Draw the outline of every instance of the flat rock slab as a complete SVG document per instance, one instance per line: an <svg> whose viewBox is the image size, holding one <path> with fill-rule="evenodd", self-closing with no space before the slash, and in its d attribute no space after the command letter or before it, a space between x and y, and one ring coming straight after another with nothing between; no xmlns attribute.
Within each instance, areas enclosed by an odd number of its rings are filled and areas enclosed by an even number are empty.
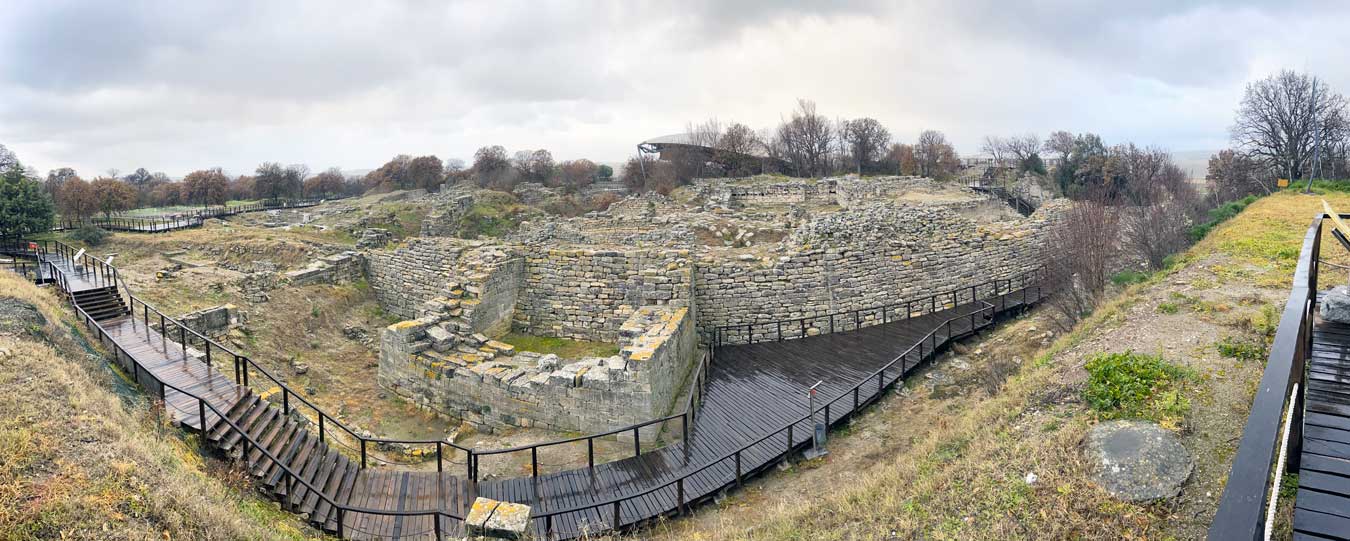
<svg viewBox="0 0 1350 541"><path fill-rule="evenodd" d="M1131 502L1140 502L1175 497L1193 470L1194 464L1189 452L1171 432L1151 422L1133 421L1112 421L1096 425L1087 436L1086 446L1088 457L1095 465L1095 482L1114 497Z"/></svg>
<svg viewBox="0 0 1350 541"><path fill-rule="evenodd" d="M530 525L531 508L526 505L508 502L503 502L479 496L474 502L465 520L469 534L498 539L525 539Z"/></svg>

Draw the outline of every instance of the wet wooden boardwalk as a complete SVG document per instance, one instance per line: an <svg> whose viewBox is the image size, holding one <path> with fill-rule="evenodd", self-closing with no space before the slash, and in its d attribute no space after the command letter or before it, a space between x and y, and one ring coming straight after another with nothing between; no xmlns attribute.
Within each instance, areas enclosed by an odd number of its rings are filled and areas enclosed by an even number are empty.
<svg viewBox="0 0 1350 541"><path fill-rule="evenodd" d="M685 441L595 467L548 472L535 477L467 481L448 466L445 473L348 466L345 456L292 428L274 444L291 467L317 479L325 495L351 507L395 511L439 510L462 518L477 495L530 505L534 516L572 510L547 518L534 518L534 535L563 540L638 524L660 516L671 515L732 488L809 446L812 430L809 420L796 421L789 433L781 429L807 414L807 390L819 381L817 405L837 399L827 413L833 426L878 398L943 345L992 323L985 316L1021 308L1041 293L1037 290L1019 290L975 304L949 307L938 312L852 331L785 341L720 347L711 366L705 394ZM153 321L130 314L99 320L107 335L135 359L119 359L125 367L137 364L163 380L200 396L233 418L259 417L269 406L225 375L192 357L174 337L161 335ZM352 539L436 539L433 516L400 517L348 511L342 521L344 535ZM207 427L213 439L231 440L213 413L202 424L194 399L171 391L164 393L167 412L186 427ZM333 531L337 523L323 518L337 515L311 494L287 495L275 481L277 468L264 458L260 464L250 463L278 494L317 509L311 522ZM108 284L82 277L64 259L48 259L67 276L72 291L105 288ZM447 516L441 519L443 535L460 535L463 525ZM890 372L878 378L876 371L909 350L910 354ZM272 432L287 432L284 420L270 428ZM923 356L911 348L923 341Z"/></svg>
<svg viewBox="0 0 1350 541"><path fill-rule="evenodd" d="M1312 346L1307 363L1303 441L1299 465L1298 489L1295 502L1293 539L1346 539L1346 532L1350 532L1350 325L1319 320L1313 329Z"/></svg>

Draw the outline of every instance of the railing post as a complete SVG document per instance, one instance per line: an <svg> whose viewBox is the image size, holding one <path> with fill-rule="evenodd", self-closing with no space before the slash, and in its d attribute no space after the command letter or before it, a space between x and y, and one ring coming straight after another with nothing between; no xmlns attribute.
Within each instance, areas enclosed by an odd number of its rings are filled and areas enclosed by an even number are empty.
<svg viewBox="0 0 1350 541"><path fill-rule="evenodd" d="M788 425L787 430L787 447L785 453L785 458L786 460L787 454L791 453L793 446L793 430L795 423Z"/></svg>
<svg viewBox="0 0 1350 541"><path fill-rule="evenodd" d="M688 446L688 425L689 409L685 409L687 410L681 415L682 433L682 439L685 443L685 448L687 452Z"/></svg>
<svg viewBox="0 0 1350 541"><path fill-rule="evenodd" d="M289 416L291 412L289 404L289 388L283 385L282 387L283 395L283 413Z"/></svg>
<svg viewBox="0 0 1350 541"><path fill-rule="evenodd" d="M361 437L360 442L361 466L364 470L367 466L367 440Z"/></svg>
<svg viewBox="0 0 1350 541"><path fill-rule="evenodd" d="M466 478L472 481L476 481L475 475L474 458L473 451L470 449L466 451Z"/></svg>
<svg viewBox="0 0 1350 541"><path fill-rule="evenodd" d="M438 440L436 443L437 467L437 473L443 473L443 460L442 441ZM321 431L321 442L322 440L322 429ZM320 419L322 419L322 415L320 415Z"/></svg>
<svg viewBox="0 0 1350 541"><path fill-rule="evenodd" d="M634 456L637 456L641 454L640 445L640 434L639 429L635 427L633 430L634 436Z"/></svg>
<svg viewBox="0 0 1350 541"><path fill-rule="evenodd" d="M620 501L616 500L613 504L613 511L612 515L613 517L611 525L611 529L616 531L620 528L621 524L620 519Z"/></svg>
<svg viewBox="0 0 1350 541"><path fill-rule="evenodd" d="M587 448L588 468L593 469L595 464L594 455L594 447L593 438L588 437L586 441L587 441Z"/></svg>
<svg viewBox="0 0 1350 541"><path fill-rule="evenodd" d="M782 320L776 322L777 332L777 341L781 342L783 340L782 333Z"/></svg>
<svg viewBox="0 0 1350 541"><path fill-rule="evenodd" d="M441 525L441 516L439 512L434 513L434 521L435 539L438 541L443 541L443 535Z"/></svg>
<svg viewBox="0 0 1350 541"><path fill-rule="evenodd" d="M537 446L531 446L531 457L532 477L537 478L538 476L538 469Z"/></svg>
<svg viewBox="0 0 1350 541"><path fill-rule="evenodd" d="M677 489L677 513L684 514L684 480L682 476L676 481Z"/></svg>
<svg viewBox="0 0 1350 541"><path fill-rule="evenodd" d="M199 442L205 450L206 444L208 427L206 421L206 409L204 400L198 397L198 402L200 433L199 431L200 440Z"/></svg>
<svg viewBox="0 0 1350 541"><path fill-rule="evenodd" d="M735 461L735 466L736 482L737 486L741 486L743 483L742 475L741 454L741 450L737 450L734 455Z"/></svg>
<svg viewBox="0 0 1350 541"><path fill-rule="evenodd" d="M320 411L318 415L318 420L319 436L320 442L325 442L325 430L324 419L325 415ZM440 467L439 463L440 453L440 443L438 440L438 472Z"/></svg>

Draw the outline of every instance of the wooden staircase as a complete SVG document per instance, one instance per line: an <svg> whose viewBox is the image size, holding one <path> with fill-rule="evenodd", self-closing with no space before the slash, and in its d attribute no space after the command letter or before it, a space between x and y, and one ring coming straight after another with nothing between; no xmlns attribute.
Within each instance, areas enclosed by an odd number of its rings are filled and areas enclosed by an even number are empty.
<svg viewBox="0 0 1350 541"><path fill-rule="evenodd" d="M315 436L305 427L307 423L284 413L281 409L250 391L229 410L228 417L255 441L316 487L322 487L322 491L331 500L346 504L360 473L360 462L353 461ZM338 531L337 510L299 481L287 483L281 467L258 448L249 446L240 432L224 421L219 421L203 435L207 442L227 455L243 462L262 489L289 509L305 518L311 525L331 533Z"/></svg>
<svg viewBox="0 0 1350 541"><path fill-rule="evenodd" d="M129 310L118 290L117 286L111 285L106 287L76 292L72 294L74 303L96 321L103 321L128 314Z"/></svg>

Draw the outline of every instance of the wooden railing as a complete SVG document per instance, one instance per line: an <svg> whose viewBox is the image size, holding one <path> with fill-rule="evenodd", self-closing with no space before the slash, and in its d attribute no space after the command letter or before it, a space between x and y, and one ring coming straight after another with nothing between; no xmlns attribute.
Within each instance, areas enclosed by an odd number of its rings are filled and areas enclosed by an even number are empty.
<svg viewBox="0 0 1350 541"><path fill-rule="evenodd" d="M149 216L132 216L125 213L119 213L102 217L97 216L74 220L68 219L58 220L51 230L56 231L77 229L87 225L115 231L142 232L165 232L202 226L206 219L224 217L249 212L294 208L314 207L326 199L310 199L270 199L244 205L224 206L212 206L180 213Z"/></svg>
<svg viewBox="0 0 1350 541"><path fill-rule="evenodd" d="M1298 471L1302 439L1303 391L1305 387L1305 368L1311 345L1324 215L1318 215L1313 221L1304 238L1290 293L1283 310L1262 377L1251 407L1223 494L1208 533L1210 541L1259 540L1265 536L1270 526L1267 517L1273 494L1278 492L1281 480L1274 473L1281 467L1276 460L1281 441L1287 441L1289 446L1285 466L1291 471ZM1293 415L1283 438L1281 428L1289 409Z"/></svg>

